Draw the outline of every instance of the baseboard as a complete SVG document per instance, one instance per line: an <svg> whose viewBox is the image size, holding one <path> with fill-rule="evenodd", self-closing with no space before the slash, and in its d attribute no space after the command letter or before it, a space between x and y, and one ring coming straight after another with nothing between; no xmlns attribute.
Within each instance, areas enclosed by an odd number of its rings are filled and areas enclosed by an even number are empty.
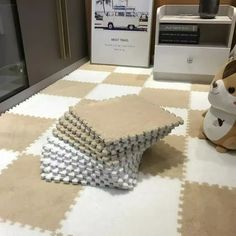
<svg viewBox="0 0 236 236"><path fill-rule="evenodd" d="M159 81L167 81L184 82L195 83L210 84L214 77L214 75L199 75L185 74L181 74L169 73L155 72L154 70L153 75L153 79Z"/></svg>
<svg viewBox="0 0 236 236"><path fill-rule="evenodd" d="M85 57L60 71L43 80L36 84L24 90L8 99L0 103L0 114L11 108L16 105L25 100L31 96L35 94L41 90L45 88L51 84L62 78L66 75L77 69L79 67L88 61L88 59L89 58Z"/></svg>

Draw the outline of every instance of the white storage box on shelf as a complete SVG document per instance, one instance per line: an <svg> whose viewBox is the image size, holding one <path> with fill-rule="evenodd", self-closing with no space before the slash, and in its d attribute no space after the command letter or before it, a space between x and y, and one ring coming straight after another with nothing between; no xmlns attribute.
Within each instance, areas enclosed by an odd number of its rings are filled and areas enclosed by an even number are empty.
<svg viewBox="0 0 236 236"><path fill-rule="evenodd" d="M215 19L201 19L198 14L198 5L166 5L157 9L156 32L156 36L154 60L154 79L159 80L173 80L171 79L194 81L207 83L211 81L214 75L222 64L226 63L229 57L234 32L236 17L236 8L226 5L221 5ZM173 24L187 24L196 25L199 29L200 33L199 44L182 44L162 43L159 41L160 25L164 23Z"/></svg>

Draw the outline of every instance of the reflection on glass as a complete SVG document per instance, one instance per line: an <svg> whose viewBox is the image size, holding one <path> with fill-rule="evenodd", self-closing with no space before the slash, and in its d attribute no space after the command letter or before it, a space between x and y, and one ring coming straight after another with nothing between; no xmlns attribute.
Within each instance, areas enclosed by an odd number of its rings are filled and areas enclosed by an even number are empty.
<svg viewBox="0 0 236 236"><path fill-rule="evenodd" d="M27 82L25 66L23 51L21 41L17 11L15 1L7 0L0 0L0 102L15 94L23 89L27 87Z"/></svg>

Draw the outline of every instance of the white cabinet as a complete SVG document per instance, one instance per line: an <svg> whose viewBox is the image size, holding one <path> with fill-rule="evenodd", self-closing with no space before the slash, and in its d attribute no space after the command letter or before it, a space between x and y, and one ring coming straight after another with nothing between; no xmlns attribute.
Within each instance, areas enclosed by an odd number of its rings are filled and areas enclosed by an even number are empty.
<svg viewBox="0 0 236 236"><path fill-rule="evenodd" d="M198 5L190 6L186 6L180 5L176 6L170 5L172 6L162 6L157 11L156 41L154 59L154 79L158 80L169 79L194 81L207 83L211 81L213 77L223 64L227 62L230 52L230 47L232 43L233 32L235 27L236 11L232 6L221 6L218 15L215 19L209 20L200 19L197 15L198 9ZM159 43L159 27L161 23L165 23L198 24L200 31L200 35L199 44L173 44Z"/></svg>
<svg viewBox="0 0 236 236"><path fill-rule="evenodd" d="M191 74L198 75L196 74L205 75L210 75L214 74L221 65L224 64L228 57L230 50L231 49L222 47L222 48L205 47L183 46L176 46L156 45L155 50L155 54L158 55L155 64L154 69L160 72L164 72L184 74Z"/></svg>

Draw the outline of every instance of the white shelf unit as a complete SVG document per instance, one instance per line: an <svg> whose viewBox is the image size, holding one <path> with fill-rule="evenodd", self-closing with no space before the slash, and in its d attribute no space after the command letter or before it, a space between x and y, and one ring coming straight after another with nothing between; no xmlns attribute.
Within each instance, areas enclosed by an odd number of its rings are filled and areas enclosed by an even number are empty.
<svg viewBox="0 0 236 236"><path fill-rule="evenodd" d="M161 17L160 20L161 23L183 23L200 24L232 24L232 19L228 16L216 16L216 18L212 19L202 19L198 17L200 16L190 15L181 15L177 16L167 15Z"/></svg>
<svg viewBox="0 0 236 236"><path fill-rule="evenodd" d="M215 74L224 63L226 63L229 57L235 27L236 17L236 10L234 7L226 5L220 5L218 15L213 19L201 19L198 14L198 5L165 5L157 9L156 30L156 35L154 61L154 79L159 80L185 80L197 82L209 83ZM159 42L159 35L160 25L161 23L176 24L191 24L198 25L200 32L199 44L168 44Z"/></svg>

